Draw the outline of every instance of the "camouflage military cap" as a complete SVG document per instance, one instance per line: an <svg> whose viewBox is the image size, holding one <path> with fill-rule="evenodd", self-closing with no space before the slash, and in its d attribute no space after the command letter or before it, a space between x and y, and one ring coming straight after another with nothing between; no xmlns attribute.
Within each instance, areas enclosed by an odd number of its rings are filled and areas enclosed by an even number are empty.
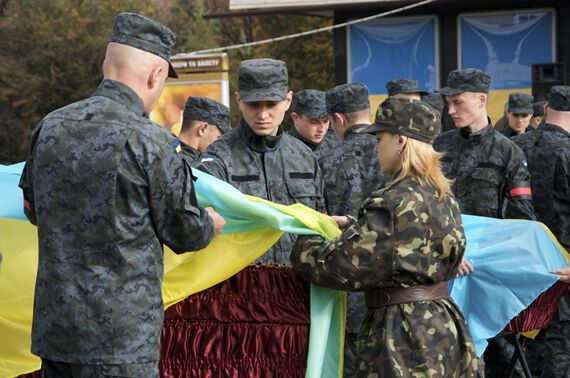
<svg viewBox="0 0 570 378"><path fill-rule="evenodd" d="M223 133L231 132L230 119L230 111L228 107L209 98L196 96L192 96L188 98L184 108L183 117L184 122L190 121L200 121L217 126Z"/></svg>
<svg viewBox="0 0 570 378"><path fill-rule="evenodd" d="M110 42L127 45L156 55L169 62L169 77L177 78L178 76L176 72L170 63L170 56L176 41L175 36L171 30L165 26L151 19L138 14L133 13L121 12L116 16L113 30L110 38Z"/></svg>
<svg viewBox="0 0 570 378"><path fill-rule="evenodd" d="M438 93L429 93L421 97L422 101L426 102L427 104L431 106L435 109L439 111L440 115L443 111L444 107L444 101L442 95Z"/></svg>
<svg viewBox="0 0 570 378"><path fill-rule="evenodd" d="M491 78L488 73L485 72L478 69L468 68L467 69L455 70L448 75L447 86L441 89L440 92L445 95L456 95L465 92L488 93Z"/></svg>
<svg viewBox="0 0 570 378"><path fill-rule="evenodd" d="M296 93L293 97L291 108L291 111L299 114L303 114L311 119L316 119L324 117L327 115L325 92L308 88L307 90L302 90Z"/></svg>
<svg viewBox="0 0 570 378"><path fill-rule="evenodd" d="M432 144L439 132L441 123L441 118L438 112L424 101L420 101L409 99L389 98L382 102L379 106L376 114L375 123L366 129L366 132L373 134L379 131L387 131L391 133L403 135L427 143Z"/></svg>
<svg viewBox="0 0 570 378"><path fill-rule="evenodd" d="M511 93L509 97L507 110L514 114L532 114L533 110L532 103L533 105L534 98L530 95L522 93Z"/></svg>
<svg viewBox="0 0 570 378"><path fill-rule="evenodd" d="M349 113L371 108L370 107L368 88L366 85L359 83L350 83L337 86L326 92L326 104L328 113Z"/></svg>
<svg viewBox="0 0 570 378"><path fill-rule="evenodd" d="M252 59L242 61L238 67L238 89L241 100L245 102L272 101L282 101L286 100L288 91L288 73L286 63L280 60L266 59Z"/></svg>
<svg viewBox="0 0 570 378"><path fill-rule="evenodd" d="M551 89L548 104L549 107L555 110L562 111L570 111L570 86L553 86Z"/></svg>
<svg viewBox="0 0 570 378"><path fill-rule="evenodd" d="M397 80L389 81L386 86L388 92L388 96L392 96L401 93L418 93L423 96L428 93L420 90L418 84L417 80L405 79L399 79Z"/></svg>
<svg viewBox="0 0 570 378"><path fill-rule="evenodd" d="M533 103L533 117L542 116L544 116L544 106L545 106L547 102L545 101L540 101L542 102L537 102Z"/></svg>

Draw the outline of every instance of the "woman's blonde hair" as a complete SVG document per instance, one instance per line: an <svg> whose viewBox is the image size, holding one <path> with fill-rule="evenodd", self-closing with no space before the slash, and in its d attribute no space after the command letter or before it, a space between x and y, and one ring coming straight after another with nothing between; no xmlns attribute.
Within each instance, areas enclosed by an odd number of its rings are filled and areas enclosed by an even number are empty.
<svg viewBox="0 0 570 378"><path fill-rule="evenodd" d="M436 152L431 144L425 143L408 137L407 142L401 152L402 158L402 168L397 178L399 179L409 176L415 177L422 184L427 183L435 187L438 193L439 199L442 200L452 193L450 186L453 181L446 178L442 172L440 158L444 155Z"/></svg>

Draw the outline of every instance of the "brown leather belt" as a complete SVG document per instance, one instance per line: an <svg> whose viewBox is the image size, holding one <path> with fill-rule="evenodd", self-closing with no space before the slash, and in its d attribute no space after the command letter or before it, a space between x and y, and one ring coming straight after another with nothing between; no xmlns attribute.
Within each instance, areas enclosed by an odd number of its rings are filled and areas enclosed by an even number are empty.
<svg viewBox="0 0 570 378"><path fill-rule="evenodd" d="M418 285L405 288L380 288L365 292L366 304L368 308L377 308L389 305L396 304L419 301L435 300L449 297L448 288L448 281L442 282L430 285Z"/></svg>

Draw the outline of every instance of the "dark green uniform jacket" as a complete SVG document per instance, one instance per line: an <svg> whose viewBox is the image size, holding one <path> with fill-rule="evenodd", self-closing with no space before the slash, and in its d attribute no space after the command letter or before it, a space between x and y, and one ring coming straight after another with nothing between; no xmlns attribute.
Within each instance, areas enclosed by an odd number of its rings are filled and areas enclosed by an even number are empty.
<svg viewBox="0 0 570 378"><path fill-rule="evenodd" d="M518 146L507 138L494 130L493 126L489 125L477 133L471 133L466 129L458 129L449 131L439 135L434 144L434 150L446 153L442 160L442 168L447 177L454 180L452 189L463 214L477 215L495 218L512 219L527 219L534 220L530 182L530 176L526 166L526 159L524 154Z"/></svg>
<svg viewBox="0 0 570 378"><path fill-rule="evenodd" d="M245 194L252 195L278 203L287 205L301 203L320 212L325 210L323 195L323 178L315 156L310 149L297 139L280 131L277 136L262 137L255 134L243 119L238 126L212 143L203 156L199 169L229 183ZM293 234L285 234L258 262L266 262L289 265L289 255L295 239Z"/></svg>
<svg viewBox="0 0 570 378"><path fill-rule="evenodd" d="M320 143L317 144L307 140L301 136L301 135L294 126L287 132L292 136L300 140L311 149L319 160L323 155L327 153L335 147L340 142L336 136L328 132L326 134Z"/></svg>
<svg viewBox="0 0 570 378"><path fill-rule="evenodd" d="M403 178L389 183L364 201L357 220L349 218L349 225L342 235L329 242L319 237L300 236L293 251L292 258L293 265L305 278L318 285L347 291L366 291L383 287L395 288L437 283L454 278L464 253L466 243L459 208L452 196L440 201L436 191L432 186L420 184L415 178ZM411 377L420 376L443 377L474 377L477 361L474 346L462 315L450 298L389 305L368 310L358 337L357 377Z"/></svg>
<svg viewBox="0 0 570 378"><path fill-rule="evenodd" d="M31 151L25 166L20 184L25 196L25 211L32 223L37 224L39 240L39 257L32 332L32 352L45 359L76 364L121 364L154 362L159 360L159 344L163 320L163 303L161 289L163 274L163 243L177 252L197 250L205 247L213 237L213 224L206 211L197 207L190 167L177 153L179 142L174 135L143 117L143 103L133 90L117 81L104 80L91 97L54 111L42 120L34 132Z"/></svg>
<svg viewBox="0 0 570 378"><path fill-rule="evenodd" d="M370 125L355 125L346 130L343 140L332 150L320 158L319 162L322 168L325 181L325 197L327 205L328 215L356 215L364 199L374 191L379 189L384 182L377 157L373 151L376 144L376 137L361 131Z"/></svg>

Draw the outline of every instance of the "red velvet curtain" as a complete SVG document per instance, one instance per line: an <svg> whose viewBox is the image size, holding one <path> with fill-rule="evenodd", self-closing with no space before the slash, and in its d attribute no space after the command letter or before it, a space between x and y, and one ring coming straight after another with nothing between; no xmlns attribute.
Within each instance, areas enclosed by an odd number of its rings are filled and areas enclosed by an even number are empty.
<svg viewBox="0 0 570 378"><path fill-rule="evenodd" d="M529 307L528 307L511 320L505 328L503 332L527 332L536 329L543 329L549 324L557 310L557 306L559 301L567 289L569 285L560 281L558 281L533 301Z"/></svg>
<svg viewBox="0 0 570 378"><path fill-rule="evenodd" d="M290 268L263 265L249 267L227 280L207 290L189 297L166 310L161 342L161 357L159 366L161 377L303 377L306 369L310 317L308 284Z"/></svg>

